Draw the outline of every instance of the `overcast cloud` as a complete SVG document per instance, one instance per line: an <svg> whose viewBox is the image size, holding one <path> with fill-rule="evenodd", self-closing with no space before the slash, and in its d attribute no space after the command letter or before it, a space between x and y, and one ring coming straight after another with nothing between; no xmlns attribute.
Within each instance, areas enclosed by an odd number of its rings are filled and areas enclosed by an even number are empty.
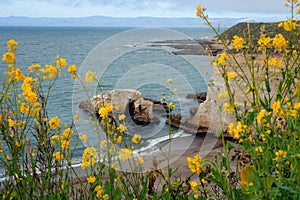
<svg viewBox="0 0 300 200"><path fill-rule="evenodd" d="M1 11L0 16L18 16L41 17L81 17L86 16L101 15L119 17L136 17L141 16L164 17L195 17L195 8L198 3L208 8L208 14L212 17L228 17L271 18L277 17L286 18L290 12L282 5L286 2L283 0L254 0L250 1L246 0L0 0L0 7Z"/></svg>

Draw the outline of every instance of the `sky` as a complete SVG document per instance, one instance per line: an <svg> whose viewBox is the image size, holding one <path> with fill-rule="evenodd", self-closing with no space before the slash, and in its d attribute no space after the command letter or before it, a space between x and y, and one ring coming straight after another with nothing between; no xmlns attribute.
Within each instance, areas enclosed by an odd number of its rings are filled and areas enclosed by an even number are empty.
<svg viewBox="0 0 300 200"><path fill-rule="evenodd" d="M208 9L208 13L211 18L227 17L236 18L243 18L258 19L262 18L267 19L275 19L279 18L283 19L287 19L289 12L288 8L283 6L285 2L284 0L0 0L0 17L13 16L42 17L82 17L99 15L103 16L122 17L138 17L142 16L161 17L195 17L195 9L197 4L201 4Z"/></svg>

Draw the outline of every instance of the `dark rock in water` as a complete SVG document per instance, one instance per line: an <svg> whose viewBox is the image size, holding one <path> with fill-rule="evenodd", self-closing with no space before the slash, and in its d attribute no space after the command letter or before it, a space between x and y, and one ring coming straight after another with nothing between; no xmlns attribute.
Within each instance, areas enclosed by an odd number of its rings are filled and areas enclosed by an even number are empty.
<svg viewBox="0 0 300 200"><path fill-rule="evenodd" d="M170 117L170 123L168 119L166 122L166 123L173 127L178 129L180 128L181 120L182 116L179 114L172 114Z"/></svg>
<svg viewBox="0 0 300 200"><path fill-rule="evenodd" d="M203 101L205 101L207 96L207 93L199 93L197 94L189 94L185 97L188 99L195 99Z"/></svg>

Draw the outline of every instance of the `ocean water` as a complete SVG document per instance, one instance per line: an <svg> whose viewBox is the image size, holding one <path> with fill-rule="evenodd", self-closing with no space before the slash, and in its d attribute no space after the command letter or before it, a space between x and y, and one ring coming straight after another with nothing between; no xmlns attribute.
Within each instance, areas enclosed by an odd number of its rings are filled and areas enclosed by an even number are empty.
<svg viewBox="0 0 300 200"><path fill-rule="evenodd" d="M178 92L172 94L176 106L173 113L180 113L184 117L188 117L190 108L198 106L199 102L194 100L189 100L184 97L189 93L207 92L207 84L212 70L209 56L196 56L192 55L182 56L172 54L173 49L165 47L150 47L150 42L177 39L208 39L215 35L207 28L144 29L97 27L0 27L0 50L1 56L6 50L6 42L10 39L14 39L20 43L17 53L17 66L26 72L27 67L34 63L38 63L42 65L53 63L55 57L59 55L67 59L68 64L76 64L82 78L87 70L96 71L100 81L104 79L103 87L104 91L115 89L136 89L142 92L145 97L158 100L163 96L169 97L170 91L170 86L166 81L173 78L172 88L176 88ZM68 73L64 73L59 79L52 91L48 106L49 117L59 116L64 123L70 124L74 113L79 112L81 121L76 125L76 132L89 135L89 143L96 146L94 130L92 123L88 120L89 115L77 109L80 101L87 98L80 84L72 79ZM140 133L146 141L142 149L147 151L168 138L168 128L162 118L159 124L146 127L132 125L128 127L131 134ZM84 145L80 142L74 155L79 160ZM95 95L95 84L87 85L89 96ZM0 78L3 79L3 73L6 69L6 63L0 62ZM184 137L188 135L182 131L174 130L174 137ZM74 144L79 140L74 136Z"/></svg>

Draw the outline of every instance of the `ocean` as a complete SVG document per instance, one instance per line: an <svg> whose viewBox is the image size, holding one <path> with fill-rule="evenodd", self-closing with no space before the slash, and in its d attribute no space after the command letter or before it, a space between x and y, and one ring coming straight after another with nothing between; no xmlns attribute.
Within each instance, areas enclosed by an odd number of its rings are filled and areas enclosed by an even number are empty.
<svg viewBox="0 0 300 200"><path fill-rule="evenodd" d="M184 98L189 93L202 93L207 91L207 84L210 78L212 70L209 56L188 55L182 56L172 54L173 49L169 47L151 47L151 42L178 39L208 39L214 36L209 28L199 28L145 29L106 27L0 27L0 53L3 54L6 50L6 42L10 39L15 39L19 44L17 55L17 66L26 72L27 67L35 63L43 65L53 63L55 57L59 55L67 59L68 64L76 64L82 78L87 70L96 71L100 81L105 80L102 85L104 92L113 89L136 89L142 92L145 97L157 100L164 96L168 97L170 89L167 79L173 79L172 89L176 88L177 92L172 95L176 106L173 113L181 114L184 118L189 117L190 108L198 106L198 101ZM97 142L93 124L88 120L89 115L78 109L79 102L87 98L80 84L72 79L68 73L63 73L53 88L48 104L49 117L58 116L65 124L70 124L72 118L76 112L80 112L80 119L75 128L76 133L87 134L89 138L88 143L97 147ZM130 134L140 133L146 141L141 149L146 152L153 151L157 145L168 139L168 128L165 124L162 118L160 124L149 126L135 126L129 127ZM74 154L74 161L79 162L84 146L75 136L73 143L79 143ZM174 130L174 137L186 137L190 135L180 130ZM93 96L95 89L95 84L87 84L88 95ZM3 79L3 73L7 67L5 63L0 62L0 78Z"/></svg>

